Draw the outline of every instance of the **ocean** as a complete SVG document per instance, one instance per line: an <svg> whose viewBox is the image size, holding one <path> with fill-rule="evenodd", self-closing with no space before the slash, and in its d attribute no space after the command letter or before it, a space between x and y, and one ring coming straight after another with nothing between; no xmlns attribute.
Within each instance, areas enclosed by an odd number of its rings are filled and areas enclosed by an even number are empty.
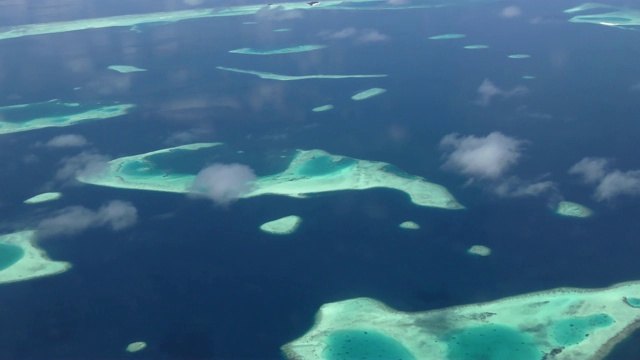
<svg viewBox="0 0 640 360"><path fill-rule="evenodd" d="M0 107L59 99L65 103L137 105L128 115L72 125L0 135L0 225L3 234L34 227L71 205L94 210L112 200L124 200L137 208L136 224L116 231L96 223L75 233L44 238L37 243L53 259L74 264L67 273L0 285L0 359L286 359L279 348L308 332L322 304L360 297L372 297L399 311L416 312L482 302L561 287L598 288L640 279L637 263L640 246L638 152L640 102L637 31L569 22L565 10L581 3L546 1L463 2L451 7L384 10L300 10L270 14L204 18L130 28L112 27L0 40ZM56 177L68 158L84 153L115 159L193 142L223 142L234 162L251 165L258 177L281 171L295 149L317 149L357 159L384 162L446 188L466 209L451 210L415 205L404 192L383 188L311 194L303 198L269 195L237 200L225 205L183 194L101 187ZM130 5L78 0L51 11L37 6L0 18L5 26L182 9L248 5L244 2L142 2ZM512 140L511 157L491 173L494 163L445 165L454 151L440 144L447 135L456 134L460 150L465 139L485 140L496 131ZM595 185L567 171L583 158L607 158L607 171L628 175L628 190L598 195ZM217 66L289 75L330 74L386 74L379 78L272 80L221 70ZM285 237L259 231L262 223L293 214L304 219L297 231ZM328 45L324 49L299 53L260 56L228 53L237 48L275 49L305 44ZM625 360L640 357L640 335L636 332L616 347L606 359ZM554 213L555 204L564 199L582 204L595 212L590 218L565 218ZM51 147L46 142L63 134L77 134L88 141L83 147ZM62 191L60 201L25 206L23 200L45 191ZM349 98L356 93L374 87L385 88L386 93L359 102ZM136 66L148 71L120 74L106 68L117 63ZM468 255L466 249L480 243L493 251L486 257ZM517 189L544 182L553 184L538 193L518 194ZM123 349L133 341L146 341L147 349L129 354ZM464 39L428 40L430 36L454 33L465 34ZM403 230L397 224L409 220L419 223L420 230ZM332 103L333 110L315 113L311 108ZM518 16L500 16L507 7L518 8ZM479 89L488 79L495 93L482 93ZM468 50L463 45L486 44L486 49ZM414 0L397 6L423 5L429 1ZM202 167L225 159L202 159ZM528 54L531 58L511 59L510 54Z"/></svg>

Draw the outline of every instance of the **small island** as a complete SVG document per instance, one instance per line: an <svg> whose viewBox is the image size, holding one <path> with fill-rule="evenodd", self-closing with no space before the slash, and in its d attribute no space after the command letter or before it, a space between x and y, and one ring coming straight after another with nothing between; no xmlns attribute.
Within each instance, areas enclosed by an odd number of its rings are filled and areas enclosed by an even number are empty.
<svg viewBox="0 0 640 360"><path fill-rule="evenodd" d="M126 351L132 353L138 352L146 348L147 346L148 345L144 342L142 341L138 341L136 342L131 343L126 347Z"/></svg>
<svg viewBox="0 0 640 360"><path fill-rule="evenodd" d="M358 93L352 96L351 99L357 101L363 100L376 96L383 94L386 90L387 89L379 88L372 88Z"/></svg>
<svg viewBox="0 0 640 360"><path fill-rule="evenodd" d="M46 276L55 275L66 271L71 268L71 263L50 260L45 252L35 245L36 235L35 231L27 230L0 236L0 284L28 280Z"/></svg>
<svg viewBox="0 0 640 360"><path fill-rule="evenodd" d="M474 245L468 249L467 253L471 255L483 256L487 256L491 255L492 251L491 249L485 246L481 245Z"/></svg>
<svg viewBox="0 0 640 360"><path fill-rule="evenodd" d="M458 34L454 33L452 34L447 34L432 36L428 38L431 40L440 40L457 39L466 37L466 35L464 34Z"/></svg>
<svg viewBox="0 0 640 360"><path fill-rule="evenodd" d="M275 173L260 176L253 182L250 190L239 197L248 198L264 195L280 195L301 198L314 194L348 190L362 190L374 188L385 188L394 189L404 192L415 205L455 210L464 208L446 188L428 181L421 177L408 174L388 163L356 159L344 156L330 154L322 150L295 150L287 168ZM190 193L193 182L199 169L191 171L180 171L175 169L188 161L189 157L200 156L199 151L210 151L209 156L216 156L216 150L223 144L217 143L196 143L154 151L149 153L125 157L112 160L103 172L87 174L77 177L80 182L109 187L182 193Z"/></svg>
<svg viewBox="0 0 640 360"><path fill-rule="evenodd" d="M217 69L227 71L248 74L257 76L263 79L283 81L308 80L309 79L336 79L359 78L373 78L386 77L386 74L360 75L355 74L353 75L326 75L322 74L314 75L302 75L298 76L277 74L274 73L240 69L218 66Z"/></svg>
<svg viewBox="0 0 640 360"><path fill-rule="evenodd" d="M142 72L148 71L146 69L140 68L134 66L124 65L112 65L107 68L121 73Z"/></svg>
<svg viewBox="0 0 640 360"><path fill-rule="evenodd" d="M41 203L45 202L52 201L59 199L62 197L62 193L58 192L46 192L48 193L43 193L32 197L24 201L25 204L32 204Z"/></svg>
<svg viewBox="0 0 640 360"><path fill-rule="evenodd" d="M403 312L390 308L378 301L368 298L357 298L323 305L316 316L316 322L306 334L281 348L288 359L323 360L355 359L452 360L505 359L523 360L578 359L600 360L605 358L616 344L623 340L640 326L640 280L601 289L562 288L516 296L483 303L458 306L423 312Z"/></svg>
<svg viewBox="0 0 640 360"><path fill-rule="evenodd" d="M412 221L406 221L399 224L399 228L411 230L416 230L420 229L420 225Z"/></svg>
<svg viewBox="0 0 640 360"><path fill-rule="evenodd" d="M585 218L589 217L593 215L593 211L588 208L587 207L577 203L568 201L560 201L556 209L556 214L563 216L572 217Z"/></svg>
<svg viewBox="0 0 640 360"><path fill-rule="evenodd" d="M299 46L266 50L255 49L253 48L242 48L228 51L230 53L250 55L273 55L293 53L306 52L322 49L328 47L324 45L301 45Z"/></svg>
<svg viewBox="0 0 640 360"><path fill-rule="evenodd" d="M637 28L640 24L640 12L636 9L621 7L607 4L590 2L563 11L566 13L571 14L584 11L588 11L591 13L584 15L577 15L568 20L569 22L576 23L588 23L612 27L629 30L637 30ZM594 11L597 9L602 9L604 10Z"/></svg>
<svg viewBox="0 0 640 360"><path fill-rule="evenodd" d="M463 49L469 49L473 50L480 49L486 49L490 47L486 45L468 45L463 47L465 48Z"/></svg>
<svg viewBox="0 0 640 360"><path fill-rule="evenodd" d="M330 104L326 104L328 105L319 106L312 109L313 112L322 112L330 110L334 108L334 106Z"/></svg>
<svg viewBox="0 0 640 360"><path fill-rule="evenodd" d="M300 224L301 224L302 220L299 216L291 215L282 218L265 223L259 227L264 232L271 234L278 235L287 235L291 234L296 231Z"/></svg>
<svg viewBox="0 0 640 360"><path fill-rule="evenodd" d="M55 99L50 101L34 103L13 105L0 107L0 129L0 134L6 134L33 130L50 127L64 127L73 125L84 122L94 121L111 118L124 115L133 109L136 105L128 104L105 105L72 103L65 103ZM43 114L36 117L35 114ZM44 114L54 114L48 116Z"/></svg>

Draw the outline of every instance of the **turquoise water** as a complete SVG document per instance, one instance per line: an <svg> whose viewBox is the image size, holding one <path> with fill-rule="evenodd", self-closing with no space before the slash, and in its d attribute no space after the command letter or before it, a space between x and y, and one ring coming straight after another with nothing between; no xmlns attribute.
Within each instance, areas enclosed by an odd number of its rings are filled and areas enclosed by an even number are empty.
<svg viewBox="0 0 640 360"><path fill-rule="evenodd" d="M24 255L24 250L18 246L0 243L0 270L3 270L9 267L21 259Z"/></svg>
<svg viewBox="0 0 640 360"><path fill-rule="evenodd" d="M225 146L215 146L193 150L176 149L169 152L159 154L155 154L145 158L152 162L156 168L164 172L175 174L188 174L195 175L206 167L218 163L226 164L239 163L253 167L253 163L251 160L251 154L245 153L239 153Z"/></svg>
<svg viewBox="0 0 640 360"><path fill-rule="evenodd" d="M92 109L99 108L99 106L90 106L86 105L74 106L69 106L62 104L52 102L34 103L26 107L16 108L7 108L0 110L0 114L3 120L9 122L20 123L43 117L64 117L90 110Z"/></svg>
<svg viewBox="0 0 640 360"><path fill-rule="evenodd" d="M639 307L640 309L640 298L627 298L627 302L630 306L635 307Z"/></svg>
<svg viewBox="0 0 640 360"><path fill-rule="evenodd" d="M562 346L575 345L585 340L593 330L611 325L616 321L607 314L596 314L587 317L571 318L559 320L552 325L550 330L550 334L555 342Z"/></svg>
<svg viewBox="0 0 640 360"><path fill-rule="evenodd" d="M484 325L455 331L448 334L445 338L448 345L448 358L454 360L476 360L480 359L501 360L539 360L542 356L543 352L538 348L533 338L527 334L521 332L514 328L501 325Z"/></svg>
<svg viewBox="0 0 640 360"><path fill-rule="evenodd" d="M328 156L316 156L303 164L297 169L297 173L304 176L316 176L329 175L338 172L355 164L357 160L345 157L338 161L333 161L332 157Z"/></svg>
<svg viewBox="0 0 640 360"><path fill-rule="evenodd" d="M328 347L324 350L323 355L324 359L329 360L347 360L351 359L366 360L374 359L387 360L412 360L416 358L399 342L381 333L368 330L343 330L334 332L328 337Z"/></svg>
<svg viewBox="0 0 640 360"><path fill-rule="evenodd" d="M130 161L122 165L121 171L126 175L139 176L164 175L164 173L155 169L154 165L148 162L142 161Z"/></svg>

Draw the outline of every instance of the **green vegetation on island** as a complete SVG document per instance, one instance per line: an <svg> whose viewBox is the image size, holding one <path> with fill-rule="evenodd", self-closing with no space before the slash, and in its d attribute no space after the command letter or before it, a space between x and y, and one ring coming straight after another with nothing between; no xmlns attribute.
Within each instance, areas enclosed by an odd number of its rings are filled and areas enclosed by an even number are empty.
<svg viewBox="0 0 640 360"><path fill-rule="evenodd" d="M129 104L107 105L108 106L83 104L77 103L64 103L56 99L51 101L0 107L0 134L6 134L33 130L50 127L64 127L73 125L79 123L100 120L119 116L127 114L136 105Z"/></svg>
<svg viewBox="0 0 640 360"><path fill-rule="evenodd" d="M302 221L302 220L299 216L291 215L285 217L262 224L259 228L264 232L276 235L287 235L292 233L296 231Z"/></svg>
<svg viewBox="0 0 640 360"><path fill-rule="evenodd" d="M294 53L303 52L307 52L322 49L327 47L324 45L302 45L300 46L292 47L275 49L267 50L262 50L250 48L242 48L228 51L231 53L253 55L272 55Z"/></svg>
<svg viewBox="0 0 640 360"><path fill-rule="evenodd" d="M486 359L499 360L582 359L597 360L604 359L614 346L640 326L639 300L640 282L629 282L602 289L591 290L563 288L517 296L484 303L459 306L430 311L406 313L392 309L371 298L358 298L323 305L316 316L316 323L306 334L281 348L288 359L322 360L355 359L394 359L469 360Z"/></svg>
<svg viewBox="0 0 640 360"><path fill-rule="evenodd" d="M313 79L334 79L357 78L373 78L386 77L386 74L362 75L310 75L294 76L277 74L268 72L264 72L248 70L244 70L235 68L231 68L218 66L217 69L221 70L241 73L254 75L264 79L284 81L302 80Z"/></svg>
<svg viewBox="0 0 640 360"><path fill-rule="evenodd" d="M321 150L297 150L285 170L269 175L259 176L252 184L250 191L242 194L241 199L270 194L302 198L310 194L349 190L361 190L373 188L389 188L405 192L415 205L452 209L464 209L444 187L426 181L420 177L407 174L387 163L363 160L330 154ZM100 173L89 174L78 177L79 181L90 184L120 188L181 193L188 193L198 171L207 164L208 157L200 156L202 163L200 168L188 171L178 171L176 167L194 157L198 158L198 151L209 150L208 156L216 156L210 152L216 150L220 143L202 143L179 146L143 154L119 158L109 162L107 169ZM172 155L172 162L166 160L167 154Z"/></svg>
<svg viewBox="0 0 640 360"><path fill-rule="evenodd" d="M58 274L66 271L72 266L69 263L50 260L45 252L35 245L36 235L35 231L22 231L0 236L0 284L21 281Z"/></svg>
<svg viewBox="0 0 640 360"><path fill-rule="evenodd" d="M61 198L62 194L59 192L46 192L48 193L43 193L32 197L24 201L25 204L32 204L46 202L56 200L60 198Z"/></svg>

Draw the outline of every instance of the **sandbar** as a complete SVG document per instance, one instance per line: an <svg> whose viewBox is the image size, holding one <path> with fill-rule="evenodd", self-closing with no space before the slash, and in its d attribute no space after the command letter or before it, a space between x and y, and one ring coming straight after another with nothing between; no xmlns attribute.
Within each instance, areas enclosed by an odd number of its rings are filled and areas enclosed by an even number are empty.
<svg viewBox="0 0 640 360"><path fill-rule="evenodd" d="M0 31L0 40L30 36L115 27L128 27L137 32L143 25L164 25L186 20L219 17L254 15L262 11L272 11L276 12L295 11L342 10L395 10L425 8L440 8L446 6L458 6L468 4L473 5L481 2L490 3L498 0L470 0L453 2L449 0L433 1L426 4L412 4L388 6L383 6L388 0L327 0L321 1L311 8L306 0L298 2L284 2L271 5L258 4L252 5L222 6L215 8L203 8L162 12L134 14L97 18L91 18L56 22L19 25L6 28Z"/></svg>
<svg viewBox="0 0 640 360"><path fill-rule="evenodd" d="M470 49L474 50L475 49L486 49L490 47L486 45L468 45L463 47L465 48L463 49Z"/></svg>
<svg viewBox="0 0 640 360"><path fill-rule="evenodd" d="M274 73L240 69L224 67L218 66L217 69L221 70L254 75L264 79L284 81L306 80L309 79L335 79L358 78L373 78L386 77L386 74L358 75L308 75L296 76L277 74Z"/></svg>
<svg viewBox="0 0 640 360"><path fill-rule="evenodd" d="M556 209L556 214L563 216L585 218L589 217L593 215L593 211L583 205L574 202L566 201L560 201Z"/></svg>
<svg viewBox="0 0 640 360"><path fill-rule="evenodd" d="M147 344L146 343L142 341L137 341L139 342L134 342L129 344L126 348L126 351L132 353L140 351L146 348L147 346Z"/></svg>
<svg viewBox="0 0 640 360"><path fill-rule="evenodd" d="M58 192L46 192L48 193L43 193L32 197L24 201L25 204L32 204L46 202L56 200L62 197L62 193Z"/></svg>
<svg viewBox="0 0 640 360"><path fill-rule="evenodd" d="M363 100L376 96L383 94L386 90L387 89L379 88L372 88L358 93L352 96L351 99L357 101Z"/></svg>
<svg viewBox="0 0 640 360"><path fill-rule="evenodd" d="M22 251L22 255L19 259L8 266L0 270L0 284L28 280L46 276L55 275L66 271L71 268L71 264L67 262L53 261L48 257L46 253L35 244L36 236L36 231L27 230L0 236L0 244L6 245L12 248L19 247Z"/></svg>
<svg viewBox="0 0 640 360"><path fill-rule="evenodd" d="M250 48L242 48L228 51L231 53L253 55L272 55L294 53L303 52L307 52L322 49L328 47L324 45L302 45L300 46L267 50L262 50Z"/></svg>
<svg viewBox="0 0 640 360"><path fill-rule="evenodd" d="M296 150L285 170L269 175L259 176L253 183L250 191L242 194L241 198L249 198L268 194L302 198L312 194L349 190L361 190L373 188L387 188L399 190L407 194L412 202L417 205L447 209L464 209L443 186L428 182L424 178L408 174L388 163L356 159L338 155L333 155L321 150ZM187 162L188 156L198 156L197 151L204 150L215 151L219 143L197 143L159 150L148 153L119 158L110 161L107 168L101 173L86 174L77 178L81 182L108 187L180 193L188 193L199 169L191 173L182 173L169 167L160 167L155 157L170 153L178 154L185 157L182 161ZM204 158L202 168L206 165Z"/></svg>
<svg viewBox="0 0 640 360"><path fill-rule="evenodd" d="M0 124L0 134L6 134L33 130L50 127L64 127L74 125L83 122L95 121L120 116L126 114L136 106L132 104L122 104L101 106L76 103L65 103L56 99L51 101L0 107L0 118L4 119ZM52 113L57 115L46 116L33 118L33 113Z"/></svg>
<svg viewBox="0 0 640 360"><path fill-rule="evenodd" d="M399 224L399 227L403 229L415 230L420 229L420 225L412 221L406 221Z"/></svg>
<svg viewBox="0 0 640 360"><path fill-rule="evenodd" d="M107 68L121 73L141 72L143 72L147 71L147 69L139 68L134 66L124 65L112 65Z"/></svg>
<svg viewBox="0 0 640 360"><path fill-rule="evenodd" d="M330 110L334 108L334 106L330 104L326 104L328 105L319 106L312 109L313 112L322 112Z"/></svg>
<svg viewBox="0 0 640 360"><path fill-rule="evenodd" d="M285 217L262 224L259 228L264 232L276 235L287 235L295 232L303 220L299 216L291 215Z"/></svg>
<svg viewBox="0 0 640 360"><path fill-rule="evenodd" d="M370 298L357 298L323 305L316 316L316 322L305 335L281 347L288 359L322 360L355 359L365 358L369 359L448 360L506 359L533 360L549 359L564 360L578 359L591 360L604 359L614 346L640 327L640 308L635 306L640 289L640 280L601 289L562 288L501 299L490 302L466 305L422 312L401 312Z"/></svg>
<svg viewBox="0 0 640 360"><path fill-rule="evenodd" d="M481 245L474 245L468 249L467 252L468 253L472 255L484 256L488 256L491 254L492 250L489 248L485 246Z"/></svg>
<svg viewBox="0 0 640 360"><path fill-rule="evenodd" d="M524 54L511 54L513 55L508 55L508 58L515 59L521 59L530 58L530 55Z"/></svg>
<svg viewBox="0 0 640 360"><path fill-rule="evenodd" d="M463 38L467 36L464 34L444 34L442 35L438 35L429 37L430 40L439 40L456 39Z"/></svg>
<svg viewBox="0 0 640 360"><path fill-rule="evenodd" d="M574 13L587 10L602 9L607 9L606 11L598 14L578 15L571 18L568 22L579 23L590 23L600 25L616 27L621 29L638 30L638 26L640 26L640 10L614 6L610 5L595 3L587 3L565 10L564 13Z"/></svg>

